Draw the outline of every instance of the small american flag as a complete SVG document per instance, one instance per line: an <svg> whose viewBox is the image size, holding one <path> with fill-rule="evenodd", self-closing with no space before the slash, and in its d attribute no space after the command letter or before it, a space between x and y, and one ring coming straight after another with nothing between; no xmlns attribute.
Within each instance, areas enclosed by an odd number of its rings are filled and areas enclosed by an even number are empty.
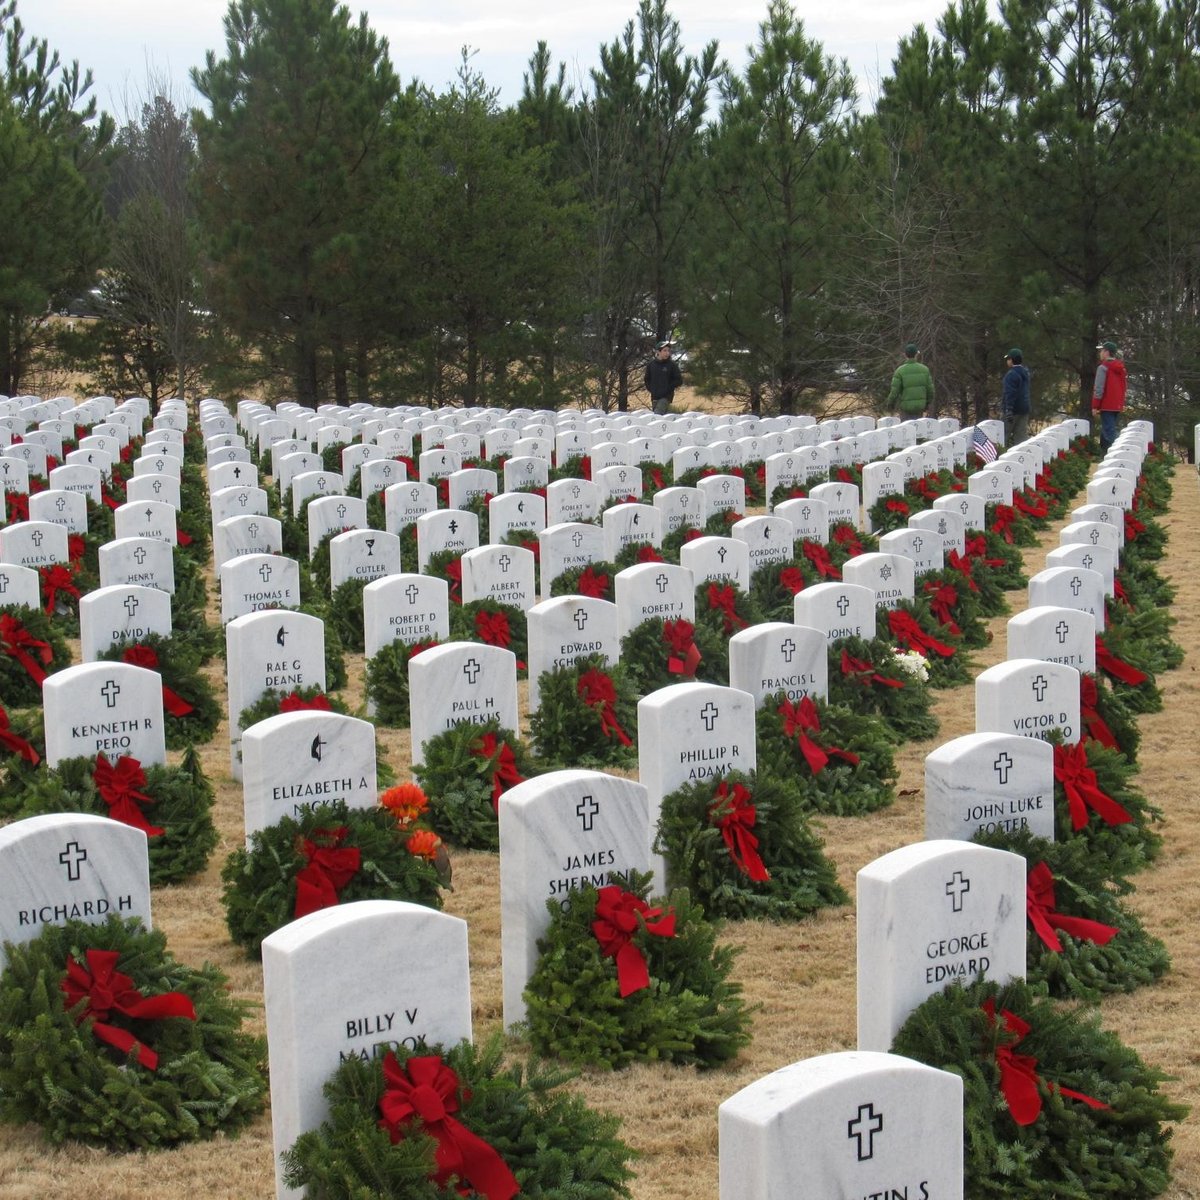
<svg viewBox="0 0 1200 1200"><path fill-rule="evenodd" d="M984 431L979 426L973 428L972 441L974 451L986 464L996 460L998 453L997 447Z"/></svg>

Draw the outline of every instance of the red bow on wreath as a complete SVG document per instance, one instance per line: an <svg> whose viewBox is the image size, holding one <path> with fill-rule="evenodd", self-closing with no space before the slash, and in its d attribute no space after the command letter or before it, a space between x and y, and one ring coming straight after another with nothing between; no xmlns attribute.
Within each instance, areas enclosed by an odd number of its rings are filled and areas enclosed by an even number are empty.
<svg viewBox="0 0 1200 1200"><path fill-rule="evenodd" d="M638 549L636 557L637 564L650 563L660 563L665 561L659 552L651 545L644 545Z"/></svg>
<svg viewBox="0 0 1200 1200"><path fill-rule="evenodd" d="M332 711L332 706L327 696L323 693L318 692L312 698L305 698L296 690L281 697L279 708L280 714L307 711Z"/></svg>
<svg viewBox="0 0 1200 1200"><path fill-rule="evenodd" d="M294 917L298 918L312 912L336 905L339 901L338 893L351 881L361 866L361 851L356 847L346 847L342 845L349 832L349 827L342 826L331 829L317 829L312 832L311 839L301 839L301 849L307 864L297 873Z"/></svg>
<svg viewBox="0 0 1200 1200"><path fill-rule="evenodd" d="M74 567L78 565L84 557L86 552L86 542L82 535L76 534L68 534L68 557L70 564Z"/></svg>
<svg viewBox="0 0 1200 1200"><path fill-rule="evenodd" d="M165 831L161 828L152 826L147 822L139 804L153 805L155 800L139 791L146 783L145 773L138 759L131 756L120 756L114 767L103 753L98 753L92 779L101 797L109 807L109 817L143 831L148 837L159 836Z"/></svg>
<svg viewBox="0 0 1200 1200"><path fill-rule="evenodd" d="M1124 520L1125 538L1126 542L1136 541L1139 534L1145 532L1146 526L1137 518L1133 516L1132 512L1127 511L1124 515Z"/></svg>
<svg viewBox="0 0 1200 1200"><path fill-rule="evenodd" d="M826 547L814 541L806 539L802 544L802 552L814 567L819 577L834 580L841 580L842 576L840 571L833 563Z"/></svg>
<svg viewBox="0 0 1200 1200"><path fill-rule="evenodd" d="M1047 501L1027 491L1014 494L1014 506L1021 513L1032 518L1039 519L1047 517L1049 511Z"/></svg>
<svg viewBox="0 0 1200 1200"><path fill-rule="evenodd" d="M780 584L794 596L804 589L806 582L802 569L795 567L784 567L780 573Z"/></svg>
<svg viewBox="0 0 1200 1200"><path fill-rule="evenodd" d="M69 568L59 563L39 569L42 593L45 599L45 611L47 616L53 616L56 610L59 591L64 592L78 600L81 593L74 583L74 578Z"/></svg>
<svg viewBox="0 0 1200 1200"><path fill-rule="evenodd" d="M971 591L978 591L978 585L973 577L973 569L971 559L965 555L960 555L958 551L951 549L948 554L946 560L948 566L960 572L964 577Z"/></svg>
<svg viewBox="0 0 1200 1200"><path fill-rule="evenodd" d="M66 974L60 983L66 1009L70 1011L84 1001L87 1006L75 1017L77 1025L89 1018L93 1019L92 1031L95 1036L126 1054L135 1049L139 1064L152 1071L157 1069L158 1059L156 1052L136 1039L130 1031L107 1023L113 1013L133 1019L156 1020L174 1017L197 1020L192 1000L184 993L172 992L145 998L133 986L132 978L115 970L119 952L94 949L86 951L87 968L82 966L70 955L66 960Z"/></svg>
<svg viewBox="0 0 1200 1200"><path fill-rule="evenodd" d="M1108 825L1117 825L1131 822L1133 818L1122 806L1099 788L1095 771L1088 766L1085 742L1061 744L1054 746L1054 774L1057 781L1062 783L1067 797L1073 829L1079 831L1089 822L1088 809L1094 810Z"/></svg>
<svg viewBox="0 0 1200 1200"><path fill-rule="evenodd" d="M964 550L968 558L977 559L985 566L993 568L1003 567L1005 563L1004 558L986 558L987 548L986 538L982 533L965 541Z"/></svg>
<svg viewBox="0 0 1200 1200"><path fill-rule="evenodd" d="M853 765L859 765L859 756L836 747L824 750L808 734L822 732L818 710L812 697L805 695L796 706L789 700L785 699L777 711L784 720L784 732L787 737L797 737L799 747L814 776L819 774L827 764L829 758L836 756Z"/></svg>
<svg viewBox="0 0 1200 1200"><path fill-rule="evenodd" d="M1129 663L1116 656L1107 646L1102 636L1097 634L1095 641L1097 667L1120 682L1133 686L1137 686L1145 682L1148 676Z"/></svg>
<svg viewBox="0 0 1200 1200"><path fill-rule="evenodd" d="M862 545L854 530L850 525L843 523L835 527L832 534L832 540L844 548L851 557L856 557L862 553Z"/></svg>
<svg viewBox="0 0 1200 1200"><path fill-rule="evenodd" d="M1014 538L1011 526L1016 519L1017 514L1015 508L1009 505L995 504L994 519L989 531L1003 537L1008 544L1013 544Z"/></svg>
<svg viewBox="0 0 1200 1200"><path fill-rule="evenodd" d="M448 584L448 599L455 604L462 604L462 571L461 560L457 558L447 563L445 567L445 572Z"/></svg>
<svg viewBox="0 0 1200 1200"><path fill-rule="evenodd" d="M759 840L752 831L756 824L756 811L750 791L741 784L734 784L731 792L726 782L722 781L714 794L715 798L708 811L710 816L719 828L732 860L741 872L754 882L768 882L770 876L757 850Z"/></svg>
<svg viewBox="0 0 1200 1200"><path fill-rule="evenodd" d="M492 798L494 809L498 810L498 799L510 787L525 781L517 769L514 754L507 742L499 742L495 734L489 732L483 735L470 751L474 756L495 760L492 779Z"/></svg>
<svg viewBox="0 0 1200 1200"><path fill-rule="evenodd" d="M509 621L506 614L500 611L492 612L482 610L475 613L474 622L477 635L486 644L507 649L511 640L511 631Z"/></svg>
<svg viewBox="0 0 1200 1200"><path fill-rule="evenodd" d="M394 1053L389 1051L383 1060L383 1073L387 1088L379 1099L380 1127L387 1132L393 1144L399 1143L416 1120L419 1130L432 1136L437 1142L435 1184L444 1188L453 1177L470 1193L492 1200L509 1200L519 1192L519 1186L509 1167L494 1148L452 1116L460 1107L460 1082L456 1073L439 1056L411 1056L402 1068ZM469 1092L462 1097L469 1100Z"/></svg>
<svg viewBox="0 0 1200 1200"><path fill-rule="evenodd" d="M928 580L924 585L924 592L929 596L931 610L941 625L946 627L956 636L961 634L961 629L954 618L952 608L960 602L957 590L952 584L938 584Z"/></svg>
<svg viewBox="0 0 1200 1200"><path fill-rule="evenodd" d="M694 627L691 622L680 619L673 621L665 621L663 628L663 639L668 645L670 652L667 663L668 671L672 674L694 676L701 661L701 655L694 642Z"/></svg>
<svg viewBox="0 0 1200 1200"><path fill-rule="evenodd" d="M1060 930L1076 938L1087 940L1105 946L1118 932L1117 928L1089 919L1059 914L1055 909L1055 896L1053 875L1048 865L1042 861L1030 871L1027 880L1027 917L1042 941L1051 951L1062 953L1062 945L1055 930Z"/></svg>
<svg viewBox="0 0 1200 1200"><path fill-rule="evenodd" d="M898 644L905 646L927 657L931 651L945 658L951 657L955 652L953 647L949 646L923 631L911 613L904 610L895 609L888 612L888 623L891 634Z"/></svg>
<svg viewBox="0 0 1200 1200"><path fill-rule="evenodd" d="M7 501L8 524L14 524L29 520L29 494L24 492L9 492L3 493Z"/></svg>
<svg viewBox="0 0 1200 1200"><path fill-rule="evenodd" d="M126 663L158 672L160 660L155 650L149 646L138 643L126 647L122 653L121 660ZM164 706L168 713L178 719L194 712L193 707L163 682L162 693Z"/></svg>
<svg viewBox="0 0 1200 1200"><path fill-rule="evenodd" d="M609 580L607 575L588 566L584 569L579 578L578 585L580 595L587 597L603 599L608 594Z"/></svg>
<svg viewBox="0 0 1200 1200"><path fill-rule="evenodd" d="M902 516L907 517L910 513L910 507L905 501L896 499L889 499L885 501L885 507L887 511L896 513Z"/></svg>
<svg viewBox="0 0 1200 1200"><path fill-rule="evenodd" d="M707 601L710 610L722 612L724 633L728 636L737 629L746 628L747 622L736 612L736 594L732 586L719 587L716 583L710 582L707 589Z"/></svg>
<svg viewBox="0 0 1200 1200"><path fill-rule="evenodd" d="M648 966L642 952L631 940L640 925L652 936L675 937L675 915L671 910L664 917L662 908L651 908L637 896L613 885L600 888L597 894L596 919L590 928L600 945L602 956L616 959L619 989L622 998L649 986Z"/></svg>
<svg viewBox="0 0 1200 1200"><path fill-rule="evenodd" d="M577 687L578 695L587 706L597 709L600 717L602 731L609 739L615 734L623 746L631 746L632 742L619 723L615 712L616 688L611 676L597 669L592 669L585 672L580 676Z"/></svg>
<svg viewBox="0 0 1200 1200"><path fill-rule="evenodd" d="M1000 1073L1000 1088L1013 1119L1021 1126L1027 1126L1035 1122L1042 1109L1041 1085L1066 1097L1080 1100L1094 1109L1108 1110L1110 1106L1084 1094L1040 1079L1036 1072L1037 1060L1033 1056L1017 1054L1015 1048L1031 1030L1031 1025L1006 1008L1001 1013L1004 1033L1013 1035L1011 1042L996 1042L995 1060ZM998 1025L994 1000L989 999L981 1006L994 1027Z"/></svg>
<svg viewBox="0 0 1200 1200"><path fill-rule="evenodd" d="M40 755L29 742L10 730L10 722L7 712L0 705L0 744L27 761L32 766L36 766L40 759Z"/></svg>
<svg viewBox="0 0 1200 1200"><path fill-rule="evenodd" d="M904 688L904 683L900 680L886 677L879 674L871 662L854 658L843 648L841 659L840 668L843 675L856 680L866 688L874 684L899 689Z"/></svg>
<svg viewBox="0 0 1200 1200"><path fill-rule="evenodd" d="M1114 599L1119 602L1124 603L1127 607L1132 608L1132 604L1130 600L1127 592L1122 582L1119 578L1114 578Z"/></svg>
<svg viewBox="0 0 1200 1200"><path fill-rule="evenodd" d="M1080 696L1081 724L1088 737L1109 748L1118 749L1119 745L1113 733L1098 711L1099 689L1095 677L1081 673L1080 682Z"/></svg>
<svg viewBox="0 0 1200 1200"><path fill-rule="evenodd" d="M49 665L52 660L52 649L47 642L34 638L17 618L8 613L0 616L0 649L20 663L34 682L40 686L47 676L41 665ZM40 664L33 656L41 660Z"/></svg>

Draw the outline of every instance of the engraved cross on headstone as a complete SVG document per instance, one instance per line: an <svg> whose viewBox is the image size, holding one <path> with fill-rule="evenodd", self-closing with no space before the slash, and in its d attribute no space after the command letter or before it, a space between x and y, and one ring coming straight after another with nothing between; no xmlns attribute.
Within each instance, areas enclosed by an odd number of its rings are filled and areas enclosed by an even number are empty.
<svg viewBox="0 0 1200 1200"><path fill-rule="evenodd" d="M665 573L661 573L656 577L655 582L660 595L664 593L669 585L669 578Z"/></svg>
<svg viewBox="0 0 1200 1200"><path fill-rule="evenodd" d="M478 677L481 667L479 663L472 657L462 666L463 673L467 676L469 684L474 685Z"/></svg>
<svg viewBox="0 0 1200 1200"><path fill-rule="evenodd" d="M1073 596L1078 597L1083 585L1081 578L1077 576L1072 578L1069 586Z"/></svg>
<svg viewBox="0 0 1200 1200"><path fill-rule="evenodd" d="M794 642L789 638L782 643L780 648L786 663L790 664L797 648Z"/></svg>
<svg viewBox="0 0 1200 1200"><path fill-rule="evenodd" d="M133 619L141 601L135 596L129 594L124 601L124 606L130 619Z"/></svg>
<svg viewBox="0 0 1200 1200"><path fill-rule="evenodd" d="M110 679L105 683L104 687L100 690L100 694L105 701L106 707L110 709L116 707L117 698L120 694L122 689L114 680Z"/></svg>
<svg viewBox="0 0 1200 1200"><path fill-rule="evenodd" d="M575 810L581 822L582 832L592 832L594 819L599 811L599 805L592 795L587 795L582 798Z"/></svg>
<svg viewBox="0 0 1200 1200"><path fill-rule="evenodd" d="M875 1112L873 1104L858 1105L856 1117L847 1123L847 1137L856 1141L857 1161L868 1161L873 1158L873 1137L883 1130L884 1124L882 1115Z"/></svg>
<svg viewBox="0 0 1200 1200"><path fill-rule="evenodd" d="M993 767L997 774L1001 785L1006 785L1008 781L1008 774L1014 764L1013 760L1006 752L1002 752L994 762Z"/></svg>
<svg viewBox="0 0 1200 1200"><path fill-rule="evenodd" d="M135 561L139 566L143 565L147 556L147 552L145 548L139 545L133 552L133 557Z"/></svg>
<svg viewBox="0 0 1200 1200"><path fill-rule="evenodd" d="M577 628L581 633L587 622L589 614L581 606L573 615Z"/></svg>
<svg viewBox="0 0 1200 1200"><path fill-rule="evenodd" d="M1070 629L1070 627L1065 620L1062 620L1056 625L1055 630L1059 644L1062 645L1066 642Z"/></svg>
<svg viewBox="0 0 1200 1200"><path fill-rule="evenodd" d="M963 905L963 897L970 889L970 881L963 874L961 870L956 870L950 880L946 882L945 893L952 898L952 912L961 912Z"/></svg>
<svg viewBox="0 0 1200 1200"><path fill-rule="evenodd" d="M840 615L844 618L846 615L850 606L850 601L848 597L844 595L839 597L836 606Z"/></svg>
<svg viewBox="0 0 1200 1200"><path fill-rule="evenodd" d="M271 564L263 562L258 573L264 584L269 582L273 573L273 568Z"/></svg>
<svg viewBox="0 0 1200 1200"><path fill-rule="evenodd" d="M73 882L80 881L80 865L88 859L87 850L79 845L78 841L70 841L58 857L58 861L67 868L68 881Z"/></svg>
<svg viewBox="0 0 1200 1200"><path fill-rule="evenodd" d="M699 714L707 732L712 732L715 722L719 715L719 709L710 700Z"/></svg>

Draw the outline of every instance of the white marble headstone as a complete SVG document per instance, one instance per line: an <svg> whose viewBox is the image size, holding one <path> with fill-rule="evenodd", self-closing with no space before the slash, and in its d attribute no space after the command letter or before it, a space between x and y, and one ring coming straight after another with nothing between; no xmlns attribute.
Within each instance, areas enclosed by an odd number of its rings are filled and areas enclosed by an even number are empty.
<svg viewBox="0 0 1200 1200"><path fill-rule="evenodd" d="M758 707L769 696L782 691L794 703L805 696L826 699L828 692L828 644L823 630L781 622L766 622L738 632L729 639L730 686L752 694Z"/></svg>
<svg viewBox="0 0 1200 1200"><path fill-rule="evenodd" d="M1096 622L1092 615L1079 609L1054 606L1034 606L1011 618L1007 623L1007 654L1009 658L1037 659L1063 664L1085 673L1096 673Z"/></svg>
<svg viewBox="0 0 1200 1200"><path fill-rule="evenodd" d="M616 604L598 598L577 596L559 596L532 606L528 611L528 667L529 683L528 706L531 713L540 707L539 677L543 672L569 666L584 658L600 657L610 664L618 661L620 650Z"/></svg>
<svg viewBox="0 0 1200 1200"><path fill-rule="evenodd" d="M1080 694L1079 671L1067 665L1030 659L1011 659L985 670L976 677L976 729L980 732L1003 732L1044 739L1052 730L1060 730L1065 741L1071 744L1080 740Z"/></svg>
<svg viewBox="0 0 1200 1200"><path fill-rule="evenodd" d="M47 766L54 767L62 760L79 757L93 758L103 752L113 764L121 756L133 756L144 766L158 765L166 762L162 685L160 673L114 660L75 665L49 675L43 683L42 696Z"/></svg>
<svg viewBox="0 0 1200 1200"><path fill-rule="evenodd" d="M81 658L84 663L97 661L108 648L119 642L137 643L152 634L168 637L172 634L172 618L170 598L166 593L158 589L129 585L97 589L82 596L79 603L79 614Z"/></svg>

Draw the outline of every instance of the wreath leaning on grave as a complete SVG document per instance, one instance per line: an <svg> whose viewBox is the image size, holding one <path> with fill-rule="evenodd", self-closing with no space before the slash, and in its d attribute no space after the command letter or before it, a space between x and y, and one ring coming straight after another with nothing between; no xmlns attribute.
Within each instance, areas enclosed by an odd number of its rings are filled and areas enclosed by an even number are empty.
<svg viewBox="0 0 1200 1200"><path fill-rule="evenodd" d="M450 611L451 636L453 640L474 642L509 650L515 655L518 673L525 674L528 655L526 615L520 608L491 599L463 603Z"/></svg>
<svg viewBox="0 0 1200 1200"><path fill-rule="evenodd" d="M1082 839L1053 842L1032 835L1027 829L977 835L976 842L1023 855L1027 865L1027 983L1055 997L1094 1001L1109 993L1128 992L1159 979L1170 967L1170 958L1163 941L1148 934L1136 915L1119 899L1118 890L1130 886L1123 881L1115 887L1104 878L1106 872L1097 866L1094 854Z"/></svg>
<svg viewBox="0 0 1200 1200"><path fill-rule="evenodd" d="M167 748L179 750L190 744L209 742L215 733L222 715L222 709L215 696L210 682L200 671L201 652L198 646L156 634L149 634L138 641L118 643L101 653L100 659L122 662L158 672L162 677L164 727Z"/></svg>
<svg viewBox="0 0 1200 1200"><path fill-rule="evenodd" d="M288 693L269 688L262 696L238 715L238 729L244 731L254 725L269 718L286 713L306 711L324 711L346 715L348 711L344 703L335 696L330 696L318 686L299 687Z"/></svg>
<svg viewBox="0 0 1200 1200"><path fill-rule="evenodd" d="M769 780L792 793L805 811L841 816L863 815L891 805L895 798L894 785L898 775L893 752L894 736L880 719L807 696L793 702L783 691L765 698L756 719L757 771L760 779Z"/></svg>
<svg viewBox="0 0 1200 1200"><path fill-rule="evenodd" d="M634 1062L664 1062L708 1068L732 1059L750 1041L749 1012L741 996L741 985L729 979L735 948L717 942L716 929L685 889L674 890L664 900L647 901L649 876L634 874L627 880L614 874L611 885L597 890L589 885L572 892L568 903L546 902L552 916L546 934L538 940L539 960L525 990L530 1042L537 1053L588 1066L617 1070Z"/></svg>
<svg viewBox="0 0 1200 1200"><path fill-rule="evenodd" d="M7 962L0 978L0 1112L7 1121L36 1121L53 1142L74 1139L118 1151L157 1148L235 1131L263 1110L265 1094L265 1048L261 1040L240 1031L246 1005L229 997L225 978L210 965L198 970L179 963L166 951L162 933L143 929L139 921L111 917L105 925L48 926L29 944L7 946Z"/></svg>
<svg viewBox="0 0 1200 1200"><path fill-rule="evenodd" d="M826 857L821 840L811 828L795 792L760 774L731 772L685 785L663 798L654 850L666 859L668 885L688 888L709 913L728 918L801 919L826 906L848 903L847 895L837 882L835 865Z"/></svg>
<svg viewBox="0 0 1200 1200"><path fill-rule="evenodd" d="M15 606L2 606L0 610L0 696L7 707L18 708L41 705L41 687L46 676L71 665L71 653L64 638L55 625L41 610Z"/></svg>
<svg viewBox="0 0 1200 1200"><path fill-rule="evenodd" d="M953 986L921 1003L897 1034L891 1052L961 1075L964 1085L964 1145L966 1194L976 1197L1008 1197L1014 1200L1093 1200L1096 1196L1139 1198L1161 1194L1168 1184L1170 1132L1164 1124L1183 1119L1188 1110L1159 1093L1164 1074L1148 1066L1113 1034L1099 1029L1098 1014L1039 998L1028 984L1013 981L1002 987L990 982Z"/></svg>
<svg viewBox="0 0 1200 1200"><path fill-rule="evenodd" d="M286 816L274 825L251 833L248 847L233 850L222 870L222 901L231 938L253 957L260 957L262 938L293 920L321 908L362 899L403 900L441 909L441 888L449 883L449 863L439 838L423 822L427 801L418 787L404 783L382 794L379 806L363 809L349 808L342 802L304 806L296 817Z"/></svg>
<svg viewBox="0 0 1200 1200"><path fill-rule="evenodd" d="M724 684L728 683L728 652L726 640L710 625L698 624L682 619L665 621L661 618L652 618L640 623L622 639L620 658L641 697L675 683L700 681Z"/></svg>
<svg viewBox="0 0 1200 1200"><path fill-rule="evenodd" d="M937 736L938 722L931 710L932 696L928 685L924 658L916 657L920 662L910 662L907 657L896 654L893 647L878 639L843 638L831 643L829 650L829 701L863 714L878 716L899 740L921 740Z"/></svg>
<svg viewBox="0 0 1200 1200"><path fill-rule="evenodd" d="M880 640L893 643L899 653L916 653L926 661L928 686L941 689L959 686L971 680L970 664L963 648L962 638L941 625L925 599L919 596L913 600L901 600L891 609L877 609L877 635Z"/></svg>
<svg viewBox="0 0 1200 1200"><path fill-rule="evenodd" d="M413 1052L397 1044L381 1059L348 1058L324 1088L331 1114L319 1128L303 1134L285 1156L286 1183L328 1200L351 1200L367 1196L388 1200L449 1200L468 1193L489 1200L507 1200L516 1195L545 1200L608 1200L629 1195L631 1149L619 1138L620 1118L593 1110L563 1086L571 1077L567 1072L502 1064L503 1040L497 1035L481 1048L464 1041L451 1048L421 1045Z"/></svg>
<svg viewBox="0 0 1200 1200"><path fill-rule="evenodd" d="M374 705L373 721L377 724L400 728L408 728L411 720L410 711L408 664L418 654L439 644L435 639L409 644L398 639L382 647L366 664L366 695Z"/></svg>
<svg viewBox="0 0 1200 1200"><path fill-rule="evenodd" d="M499 797L510 787L540 772L524 742L514 732L502 728L497 720L479 724L463 722L429 739L423 746L423 763L412 768L429 800L429 821L436 832L458 846L475 849L499 850L498 816Z"/></svg>
<svg viewBox="0 0 1200 1200"><path fill-rule="evenodd" d="M623 667L609 664L600 655L579 659L574 664L542 673L538 681L539 707L530 714L531 733L539 755L547 767L576 768L636 767L637 695Z"/></svg>
<svg viewBox="0 0 1200 1200"><path fill-rule="evenodd" d="M39 710L14 711L10 714L0 704L0 818L10 817L19 810L30 782L40 773L38 769L45 755L43 724Z"/></svg>
<svg viewBox="0 0 1200 1200"><path fill-rule="evenodd" d="M159 765L144 766L131 756L62 759L53 770L40 770L26 780L21 817L68 812L82 812L115 819L147 833L150 881L155 886L182 881L203 870L218 839L212 817L213 789L204 776L196 749L188 747L179 766Z"/></svg>

